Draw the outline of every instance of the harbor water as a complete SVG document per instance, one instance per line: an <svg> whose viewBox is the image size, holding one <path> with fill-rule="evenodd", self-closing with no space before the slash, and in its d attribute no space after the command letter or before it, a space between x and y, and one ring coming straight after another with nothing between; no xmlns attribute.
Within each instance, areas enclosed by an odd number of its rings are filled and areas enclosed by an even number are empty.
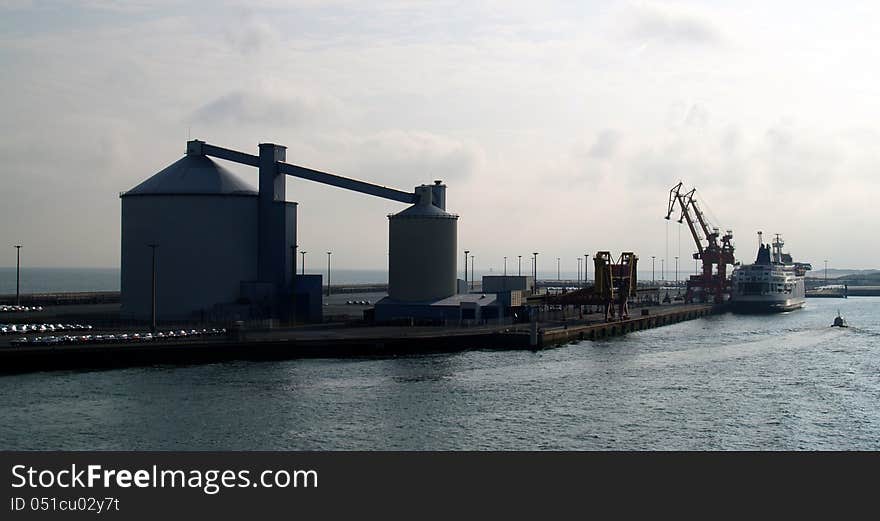
<svg viewBox="0 0 880 521"><path fill-rule="evenodd" d="M880 298L810 299L805 309L778 315L717 315L600 341L586 341L537 352L476 350L461 353L375 359L299 360L276 362L236 362L196 366L163 366L117 370L38 373L0 377L0 446L4 449L198 450L487 449L511 450L551 449L754 450L880 450ZM851 327L847 329L829 327L839 308Z"/></svg>

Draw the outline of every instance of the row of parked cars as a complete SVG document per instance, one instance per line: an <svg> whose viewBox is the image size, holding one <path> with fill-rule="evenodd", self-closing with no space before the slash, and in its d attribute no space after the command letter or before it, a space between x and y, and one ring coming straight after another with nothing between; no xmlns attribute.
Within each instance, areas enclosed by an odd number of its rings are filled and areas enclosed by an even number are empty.
<svg viewBox="0 0 880 521"><path fill-rule="evenodd" d="M185 338L221 336L226 334L226 329L222 328L190 330L183 330L159 332L155 335L151 333L123 333L113 334L45 336L29 338L23 337L13 340L10 344L18 346L76 345L110 343L140 343Z"/></svg>
<svg viewBox="0 0 880 521"><path fill-rule="evenodd" d="M371 301L369 300L349 300L345 303L348 305L371 305Z"/></svg>
<svg viewBox="0 0 880 521"><path fill-rule="evenodd" d="M43 306L31 306L9 305L0 305L0 312L34 312L43 310Z"/></svg>
<svg viewBox="0 0 880 521"><path fill-rule="evenodd" d="M62 332L65 331L83 331L92 330L92 325L72 324L0 324L0 335L28 333Z"/></svg>

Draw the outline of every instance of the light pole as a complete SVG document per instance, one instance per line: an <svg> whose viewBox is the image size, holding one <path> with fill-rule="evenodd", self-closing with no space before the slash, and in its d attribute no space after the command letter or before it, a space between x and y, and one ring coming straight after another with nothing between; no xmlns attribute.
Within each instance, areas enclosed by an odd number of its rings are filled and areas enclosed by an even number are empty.
<svg viewBox="0 0 880 521"><path fill-rule="evenodd" d="M503 273L506 278L507 273L506 272L507 256L504 256L504 268Z"/></svg>
<svg viewBox="0 0 880 521"><path fill-rule="evenodd" d="M522 255L518 255L518 275L521 276L521 263Z"/></svg>
<svg viewBox="0 0 880 521"><path fill-rule="evenodd" d="M823 261L825 266L824 269L824 284L828 285L827 284L827 277L828 261L827 259Z"/></svg>
<svg viewBox="0 0 880 521"><path fill-rule="evenodd" d="M331 256L332 252L328 250L327 254L328 256L327 267L327 271L328 275L327 280L327 296L329 297L331 294L330 284L331 282Z"/></svg>
<svg viewBox="0 0 880 521"><path fill-rule="evenodd" d="M471 274L470 289L473 290L474 288L474 257L475 256L471 255Z"/></svg>
<svg viewBox="0 0 880 521"><path fill-rule="evenodd" d="M557 280L560 281L561 281L560 261L560 260L559 256L558 258L557 256Z"/></svg>
<svg viewBox="0 0 880 521"><path fill-rule="evenodd" d="M661 259L661 281L665 282L665 264L664 259Z"/></svg>
<svg viewBox="0 0 880 521"><path fill-rule="evenodd" d="M584 279L585 287L588 282L588 270L589 262L588 264L589 255L585 253L584 256Z"/></svg>
<svg viewBox="0 0 880 521"><path fill-rule="evenodd" d="M152 249L152 267L151 274L152 272L151 297L151 331L154 336L157 332L157 252L158 244L148 244L147 246Z"/></svg>
<svg viewBox="0 0 880 521"><path fill-rule="evenodd" d="M577 285L579 286L581 281L582 267L582 260L579 256L576 260L577 260Z"/></svg>
<svg viewBox="0 0 880 521"><path fill-rule="evenodd" d="M655 283L655 256L651 255L652 261L652 285L656 284Z"/></svg>
<svg viewBox="0 0 880 521"><path fill-rule="evenodd" d="M533 291L536 291L537 287L537 258L538 252L533 252Z"/></svg>
<svg viewBox="0 0 880 521"><path fill-rule="evenodd" d="M306 251L301 251L300 254L302 255L301 274L304 275L305 261L305 257L306 253L309 253Z"/></svg>
<svg viewBox="0 0 880 521"><path fill-rule="evenodd" d="M467 288L468 284L468 256L470 252L469 250L464 250L464 258L465 262L464 267L464 277L465 285Z"/></svg>
<svg viewBox="0 0 880 521"><path fill-rule="evenodd" d="M14 245L17 251L17 256L16 279L16 306L20 306L20 250L23 245ZM827 273L827 267L826 270Z"/></svg>
<svg viewBox="0 0 880 521"><path fill-rule="evenodd" d="M296 320L296 263L295 259L296 253L296 249L299 245L291 245L291 252L292 268L291 291L291 304L292 308L291 315L291 321L295 326Z"/></svg>

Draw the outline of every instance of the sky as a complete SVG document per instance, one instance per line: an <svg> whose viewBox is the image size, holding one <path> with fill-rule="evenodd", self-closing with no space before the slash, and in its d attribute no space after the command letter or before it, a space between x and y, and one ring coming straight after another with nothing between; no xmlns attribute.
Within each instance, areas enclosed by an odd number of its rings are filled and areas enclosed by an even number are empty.
<svg viewBox="0 0 880 521"><path fill-rule="evenodd" d="M794 259L839 268L878 268L880 241L873 240L880 217L880 74L880 5L875 2L698 2L334 1L0 0L0 207L0 245L8 245L0 265L14 266L17 242L28 265L46 267L115 267L120 261L120 194L182 157L189 137L256 154L260 141L287 145L287 162L406 190L440 178L448 185L446 209L459 215L459 250L471 249L478 270L500 269L504 259L540 251L539 263L558 257L569 272L584 253L634 251L643 261L689 257L695 247L686 226L665 219L669 189L680 181L697 189L697 198L714 226L733 230L739 260L754 261L758 230L782 234ZM299 203L299 243L305 251L332 252L337 268L386 268L389 214L405 209L403 204L290 178L286 197ZM225 165L256 186L256 169Z"/></svg>

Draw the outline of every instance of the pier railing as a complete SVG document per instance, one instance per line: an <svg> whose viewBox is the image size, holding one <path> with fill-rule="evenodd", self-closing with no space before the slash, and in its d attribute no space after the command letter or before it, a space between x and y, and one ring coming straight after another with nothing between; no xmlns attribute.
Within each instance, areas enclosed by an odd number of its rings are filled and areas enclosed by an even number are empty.
<svg viewBox="0 0 880 521"><path fill-rule="evenodd" d="M120 302L120 292L116 291L104 291L100 292L58 292L44 293L22 294L20 297L20 304L24 306L40 306L63 305L88 304L111 304ZM15 304L16 300L15 294L0 295L0 304L10 305Z"/></svg>

